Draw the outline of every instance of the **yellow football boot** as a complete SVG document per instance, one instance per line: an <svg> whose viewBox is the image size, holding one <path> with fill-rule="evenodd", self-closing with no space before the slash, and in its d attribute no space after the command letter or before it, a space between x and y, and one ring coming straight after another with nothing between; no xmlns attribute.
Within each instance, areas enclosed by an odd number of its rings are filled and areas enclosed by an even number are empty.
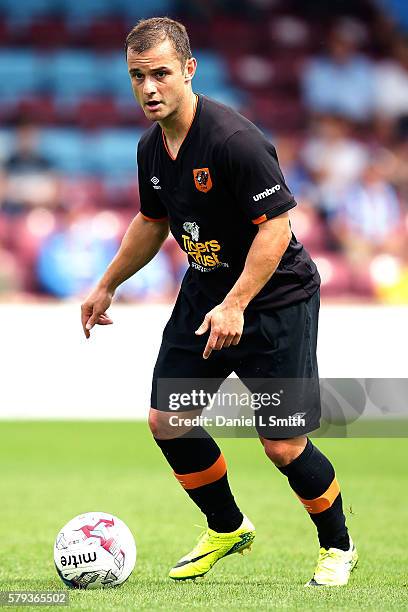
<svg viewBox="0 0 408 612"><path fill-rule="evenodd" d="M350 537L350 548L346 551L334 548L325 549L320 547L318 562L313 577L305 586L342 586L347 585L351 573L356 566L358 561L358 556L356 548Z"/></svg>
<svg viewBox="0 0 408 612"><path fill-rule="evenodd" d="M218 533L208 528L200 537L198 542L194 548L186 555L180 559L178 563L170 570L169 577L176 580L181 580L194 579L205 575L213 566L218 561L222 558L237 552L243 553L244 549L250 549L252 543L255 537L255 528L245 515L241 526L235 531L228 533Z"/></svg>

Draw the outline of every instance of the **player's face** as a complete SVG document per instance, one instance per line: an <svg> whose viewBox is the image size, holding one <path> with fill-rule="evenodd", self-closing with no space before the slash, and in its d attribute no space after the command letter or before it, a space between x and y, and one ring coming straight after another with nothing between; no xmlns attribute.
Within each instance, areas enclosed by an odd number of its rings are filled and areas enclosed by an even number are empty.
<svg viewBox="0 0 408 612"><path fill-rule="evenodd" d="M153 121L164 121L174 115L183 107L183 103L189 95L191 79L195 72L196 62L192 57L183 67L170 41L167 39L158 45L141 53L137 53L132 50L128 50L127 61L133 91L147 118Z"/></svg>

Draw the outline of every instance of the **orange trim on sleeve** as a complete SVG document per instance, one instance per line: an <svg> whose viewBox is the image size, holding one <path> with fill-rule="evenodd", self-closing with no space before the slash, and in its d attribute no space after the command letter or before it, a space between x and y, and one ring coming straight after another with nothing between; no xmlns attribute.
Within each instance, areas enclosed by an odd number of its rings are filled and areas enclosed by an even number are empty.
<svg viewBox="0 0 408 612"><path fill-rule="evenodd" d="M264 214L254 220L252 220L252 223L255 224L260 224L267 220L267 216Z"/></svg>
<svg viewBox="0 0 408 612"><path fill-rule="evenodd" d="M159 222L167 219L169 217L155 218L151 218L147 216L142 213L140 213L142 217L146 220L154 222Z"/></svg>
<svg viewBox="0 0 408 612"><path fill-rule="evenodd" d="M320 497L310 500L304 499L298 496L300 500L310 514L315 514L320 513L330 508L340 492L340 488L338 482L335 477L332 482L326 491Z"/></svg>
<svg viewBox="0 0 408 612"><path fill-rule="evenodd" d="M187 474L177 474L174 472L176 478L185 490L194 489L209 484L218 480L223 477L227 470L225 459L224 460L222 453L212 466L204 470Z"/></svg>

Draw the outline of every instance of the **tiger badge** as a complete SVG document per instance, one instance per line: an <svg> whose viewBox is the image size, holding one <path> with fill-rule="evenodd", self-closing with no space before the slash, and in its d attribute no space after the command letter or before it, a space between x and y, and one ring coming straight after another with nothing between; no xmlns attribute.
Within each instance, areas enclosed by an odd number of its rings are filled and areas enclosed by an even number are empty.
<svg viewBox="0 0 408 612"><path fill-rule="evenodd" d="M198 190L205 193L209 191L212 187L212 181L209 169L207 168L201 168L199 169L194 169L193 174L195 186Z"/></svg>

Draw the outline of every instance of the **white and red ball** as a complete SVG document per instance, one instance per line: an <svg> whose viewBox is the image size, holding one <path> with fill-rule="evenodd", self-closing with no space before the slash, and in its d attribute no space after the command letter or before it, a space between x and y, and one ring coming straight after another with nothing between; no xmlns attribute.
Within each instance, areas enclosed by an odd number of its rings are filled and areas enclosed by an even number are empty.
<svg viewBox="0 0 408 612"><path fill-rule="evenodd" d="M63 582L71 588L103 588L117 586L123 583L130 575L134 568L136 561L136 544L131 532L124 522L113 515L101 512L90 512L75 517L71 520L61 529L56 538L54 548L54 559L57 571Z"/></svg>

